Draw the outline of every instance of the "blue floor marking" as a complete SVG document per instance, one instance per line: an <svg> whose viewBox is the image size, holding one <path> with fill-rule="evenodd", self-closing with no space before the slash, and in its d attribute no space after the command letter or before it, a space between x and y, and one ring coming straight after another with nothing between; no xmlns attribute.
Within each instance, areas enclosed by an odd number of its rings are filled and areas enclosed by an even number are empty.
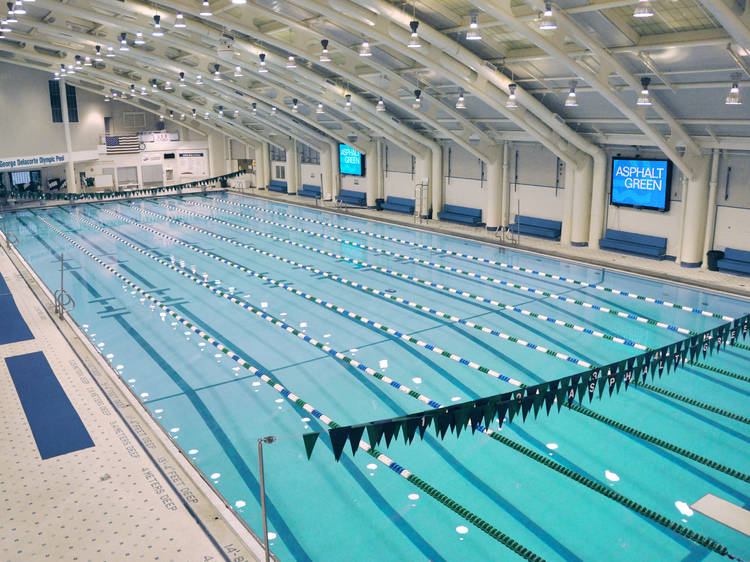
<svg viewBox="0 0 750 562"><path fill-rule="evenodd" d="M16 389L39 452L42 459L46 459L92 447L94 443L75 409L71 403L42 352L35 352L30 354L8 357L5 361Z"/></svg>
<svg viewBox="0 0 750 562"><path fill-rule="evenodd" d="M0 325L0 345L30 340L34 338L28 326L24 320L18 308L12 295L7 290L7 285L0 274L0 284L5 287L6 292L0 295L0 318L2 318Z"/></svg>

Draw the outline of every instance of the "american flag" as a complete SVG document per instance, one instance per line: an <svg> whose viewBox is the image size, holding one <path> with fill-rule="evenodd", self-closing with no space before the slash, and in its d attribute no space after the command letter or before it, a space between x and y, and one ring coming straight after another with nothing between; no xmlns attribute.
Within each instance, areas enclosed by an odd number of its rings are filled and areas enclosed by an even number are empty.
<svg viewBox="0 0 750 562"><path fill-rule="evenodd" d="M127 154L140 152L140 140L138 136L105 136L106 154Z"/></svg>

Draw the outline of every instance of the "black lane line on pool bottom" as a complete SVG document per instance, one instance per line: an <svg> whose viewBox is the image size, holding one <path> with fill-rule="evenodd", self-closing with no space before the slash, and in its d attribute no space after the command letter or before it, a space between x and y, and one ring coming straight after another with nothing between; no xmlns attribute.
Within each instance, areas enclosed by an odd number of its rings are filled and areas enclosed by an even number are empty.
<svg viewBox="0 0 750 562"><path fill-rule="evenodd" d="M232 562L216 539L208 530L200 518L167 475L140 438L132 429L122 413L102 386L98 379L92 374L86 363L72 345L70 348L76 356L98 388L122 422L133 439L140 445L141 449L146 455L180 502L222 557L227 562ZM55 258L58 253L19 217L17 219ZM99 293L79 275L77 271L70 272L95 298L100 298ZM32 292L39 303L44 307L38 296Z"/></svg>

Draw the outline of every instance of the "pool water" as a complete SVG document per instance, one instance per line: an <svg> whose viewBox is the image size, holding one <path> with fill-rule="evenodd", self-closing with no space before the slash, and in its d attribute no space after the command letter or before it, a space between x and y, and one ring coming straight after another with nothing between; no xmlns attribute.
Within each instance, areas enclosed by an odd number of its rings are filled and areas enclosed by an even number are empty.
<svg viewBox="0 0 750 562"><path fill-rule="evenodd" d="M264 448L271 550L282 560L501 560L517 558L511 550L361 449L355 456L348 447L337 463L324 433L308 461L301 435L328 429L328 419L345 426L427 410L431 404L455 404L574 374L680 340L750 311L750 302L707 291L489 245L246 196L222 193L13 212L7 226L19 239L18 249L52 291L58 287L60 254L65 262L65 287L75 300L74 320L163 427L250 527L262 536L256 440L272 434L280 439ZM599 414L739 472L728 474L570 409L489 426L501 435L723 546L740 559L750 558L750 538L688 507L708 493L750 509L749 348L730 346L649 383L674 394L669 396L639 386L585 405ZM720 558L717 553L512 448L477 432L436 438L432 431L408 445L398 438L380 452L544 560L666 560ZM286 397L258 375L270 378L316 409L312 413ZM538 273L624 290L659 301L634 298ZM713 312L713 316L662 305L662 301ZM674 397L688 397L715 408L700 407Z"/></svg>

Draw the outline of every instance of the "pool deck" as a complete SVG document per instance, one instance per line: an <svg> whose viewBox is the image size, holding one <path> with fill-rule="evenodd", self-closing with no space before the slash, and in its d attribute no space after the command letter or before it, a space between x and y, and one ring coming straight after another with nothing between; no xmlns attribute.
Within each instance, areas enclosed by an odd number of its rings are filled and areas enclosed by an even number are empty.
<svg viewBox="0 0 750 562"><path fill-rule="evenodd" d="M521 236L518 245L503 241L495 232L487 231L485 227L477 227L430 219L415 220L413 216L401 213L356 207L338 208L335 202L321 200L317 203L310 198L256 189L243 190L229 190L232 192L341 214L364 219L372 220L464 238L517 250L522 250L596 266L692 286L744 297L750 297L750 278L701 268L686 268L670 260L656 260L593 248L564 245L560 242L528 236Z"/></svg>
<svg viewBox="0 0 750 562"><path fill-rule="evenodd" d="M0 251L0 271L33 338L0 346L0 467L0 492L3 513L0 519L0 560L126 560L130 559L171 560L262 560L262 546L172 443L167 435L137 402L128 389L72 323L56 318L50 297L14 252L6 253L4 246ZM43 460L4 358L42 351L55 375L93 441L94 446Z"/></svg>

